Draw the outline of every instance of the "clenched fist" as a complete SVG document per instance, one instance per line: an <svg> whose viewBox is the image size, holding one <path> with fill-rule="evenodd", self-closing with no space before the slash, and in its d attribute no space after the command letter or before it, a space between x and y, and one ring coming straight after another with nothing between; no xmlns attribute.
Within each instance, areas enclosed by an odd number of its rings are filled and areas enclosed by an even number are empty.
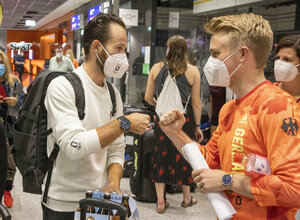
<svg viewBox="0 0 300 220"><path fill-rule="evenodd" d="M135 133L139 134L143 134L147 128L149 124L150 118L150 116L146 114L137 113L133 113L125 116L128 120L130 120L131 125L130 130Z"/></svg>
<svg viewBox="0 0 300 220"><path fill-rule="evenodd" d="M183 114L177 110L174 110L170 112L163 115L160 119L160 126L162 130L167 136L171 138L173 136L178 135L178 134L181 130L186 120Z"/></svg>

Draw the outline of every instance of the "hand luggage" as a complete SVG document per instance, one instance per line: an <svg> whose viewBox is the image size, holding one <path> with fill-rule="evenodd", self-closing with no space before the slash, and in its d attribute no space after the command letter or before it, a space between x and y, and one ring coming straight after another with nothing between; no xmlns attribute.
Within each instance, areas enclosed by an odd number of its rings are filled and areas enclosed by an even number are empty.
<svg viewBox="0 0 300 220"><path fill-rule="evenodd" d="M153 124L150 123L149 127L143 135L140 135L129 132L125 134L126 142L126 152L129 152L130 158L128 161L131 161L130 166L130 170L129 174L131 191L136 195L136 201L156 202L157 200L155 186L150 177L151 156L151 152L153 148ZM141 113L148 114L150 117L152 122L154 121L153 118L156 113L146 108L142 109L134 107L124 107L124 115L136 112Z"/></svg>

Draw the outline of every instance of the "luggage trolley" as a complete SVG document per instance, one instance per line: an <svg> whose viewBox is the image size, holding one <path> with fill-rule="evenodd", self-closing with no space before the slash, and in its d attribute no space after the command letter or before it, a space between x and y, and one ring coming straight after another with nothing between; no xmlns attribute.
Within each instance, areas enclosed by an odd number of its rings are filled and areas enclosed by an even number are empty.
<svg viewBox="0 0 300 220"><path fill-rule="evenodd" d="M87 199L82 199L79 201L80 209L80 220L86 220L87 208L91 205L95 207L111 210L116 210L119 212L120 220L125 220L126 218L126 207L118 203L111 201L107 200L90 198L85 198Z"/></svg>

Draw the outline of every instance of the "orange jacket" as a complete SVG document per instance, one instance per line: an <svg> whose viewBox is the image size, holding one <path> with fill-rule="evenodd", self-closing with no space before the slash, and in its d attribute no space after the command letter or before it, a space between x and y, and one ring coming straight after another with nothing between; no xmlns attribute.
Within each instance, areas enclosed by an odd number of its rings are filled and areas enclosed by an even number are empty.
<svg viewBox="0 0 300 220"><path fill-rule="evenodd" d="M226 172L234 174L247 175L251 176L251 191L254 197L254 201L239 194L226 192L227 196L237 212L233 219L251 219L255 220L264 219L295 219L296 208L300 208L300 106L294 101L292 97L267 80L259 85L241 99L228 102L222 108L219 115L219 125L208 144L202 148L202 152L206 159L210 168L215 169L220 168ZM233 156L235 152L247 155L251 153L263 156L267 158L270 164L272 174L268 176L254 176L244 171L244 166L233 161Z"/></svg>

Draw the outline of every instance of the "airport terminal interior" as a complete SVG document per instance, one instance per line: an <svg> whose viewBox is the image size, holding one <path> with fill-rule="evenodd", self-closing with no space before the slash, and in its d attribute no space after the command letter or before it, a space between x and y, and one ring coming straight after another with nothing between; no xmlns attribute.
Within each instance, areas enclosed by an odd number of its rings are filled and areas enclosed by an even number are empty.
<svg viewBox="0 0 300 220"><path fill-rule="evenodd" d="M260 15L269 22L274 34L273 47L264 70L265 78L275 83L274 68L274 61L275 51L280 39L287 35L300 34L300 0L106 0L0 0L0 50L7 55L12 72L16 77L20 77L17 61L22 57L24 61L21 79L24 94L42 71L49 69L51 58L57 56L57 48L61 48L64 59L69 59L75 68L79 68L84 62L84 48L83 44L84 28L97 15L103 13L113 13L122 18L126 26L127 42L126 54L129 66L124 75L120 78L107 77L107 81L113 84L119 90L125 111L153 112L155 108L145 101L145 95L149 73L153 65L165 59L167 51L167 40L176 34L183 37L187 45L187 61L199 70L201 80L199 96L201 100L201 127L204 137L202 144L206 144L211 137L210 122L212 111L212 104L209 84L205 76L203 69L210 55L209 50L211 35L205 32L204 25L214 17L245 13L252 13ZM217 215L208 197L200 192L199 188L191 187L191 196L197 199L197 204L193 204L188 207L182 207L182 189L177 185L166 185L165 194L170 207L162 214L157 213L156 197L154 183L150 180L149 173L145 173L150 161L145 151L153 149L153 140L147 140L141 135L125 135L126 142L125 157L121 187L122 192L127 194L138 194L136 187L148 195L144 196L137 195L136 204L140 219L204 220L217 219ZM42 220L41 195L32 194L23 192L22 174L17 170L10 193L12 197L12 204L7 209L13 220ZM231 100L236 96L230 89L226 87L226 101ZM138 185L134 185L132 178L134 178L138 169L140 181ZM139 148L144 150L133 150L132 146ZM151 116L152 124L156 120ZM5 206L3 197L1 204ZM300 220L300 213L296 218ZM138 153L142 159L137 158Z"/></svg>

